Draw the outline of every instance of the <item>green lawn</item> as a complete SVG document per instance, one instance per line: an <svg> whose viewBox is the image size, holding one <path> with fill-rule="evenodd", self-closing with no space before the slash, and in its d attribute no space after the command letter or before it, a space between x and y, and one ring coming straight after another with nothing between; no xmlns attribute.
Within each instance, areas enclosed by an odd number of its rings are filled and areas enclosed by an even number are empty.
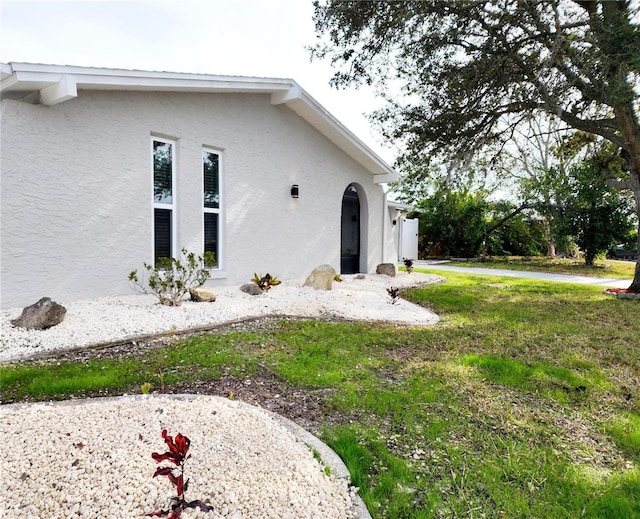
<svg viewBox="0 0 640 519"><path fill-rule="evenodd" d="M321 436L346 462L353 480L374 518L471 517L504 518L640 518L640 301L618 300L593 287L497 277L468 276L446 273L447 283L405 292L403 296L437 311L442 323L426 328L283 320L266 330L219 333L183 340L172 346L123 361L93 361L80 364L22 365L0 367L3 400L58 398L89 394L139 392L142 383L163 377L163 385L216 378L228 370L238 376L251 376L259 365L268 367L295 387L325 398Z"/></svg>
<svg viewBox="0 0 640 519"><path fill-rule="evenodd" d="M593 266L587 266L583 260L567 259L559 259L543 257L499 257L487 258L477 262L452 262L452 266L474 267L555 273L621 279L633 279L635 266L635 262L627 261L602 259L596 260Z"/></svg>

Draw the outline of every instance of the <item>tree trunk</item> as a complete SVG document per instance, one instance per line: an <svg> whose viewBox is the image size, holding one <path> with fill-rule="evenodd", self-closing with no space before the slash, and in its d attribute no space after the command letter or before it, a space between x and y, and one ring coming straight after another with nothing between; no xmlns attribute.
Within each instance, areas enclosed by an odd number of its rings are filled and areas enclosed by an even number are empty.
<svg viewBox="0 0 640 519"><path fill-rule="evenodd" d="M556 257L556 245L551 226L550 218L544 218L543 222L543 226L545 239L547 243L547 257Z"/></svg>
<svg viewBox="0 0 640 519"><path fill-rule="evenodd" d="M636 250L638 254L636 261L636 265L634 277L632 284L627 288L630 290L640 292L640 157L633 162L638 164L637 169L630 171L630 177L632 189L634 195L636 207L636 213L638 217L638 237L636 245Z"/></svg>
<svg viewBox="0 0 640 519"><path fill-rule="evenodd" d="M629 159L629 169L631 189L635 200L636 212L639 220L638 250L639 255L636 261L636 266L634 278L632 284L627 289L640 292L640 128L632 107L627 105L614 108L614 112L618 121L622 135L624 138L624 149L627 151Z"/></svg>
<svg viewBox="0 0 640 519"><path fill-rule="evenodd" d="M636 264L634 278L632 284L627 289L631 291L640 292L640 196L634 192L636 195L636 202L639 207L638 210L639 219L638 228L638 237L636 245L636 251L638 255L636 259Z"/></svg>

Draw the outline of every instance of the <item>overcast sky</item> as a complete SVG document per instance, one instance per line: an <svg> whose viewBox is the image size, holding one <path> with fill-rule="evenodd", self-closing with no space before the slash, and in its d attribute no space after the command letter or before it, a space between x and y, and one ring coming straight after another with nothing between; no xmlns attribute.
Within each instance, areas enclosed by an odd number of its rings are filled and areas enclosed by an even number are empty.
<svg viewBox="0 0 640 519"><path fill-rule="evenodd" d="M312 0L163 0L59 1L1 0L0 62L22 62L229 75L292 78L363 141L390 164L396 158L393 151L381 145L381 141L364 116L382 103L367 89L338 91L327 86L333 71L327 62L311 62L305 46L313 45L316 39L312 17Z"/></svg>

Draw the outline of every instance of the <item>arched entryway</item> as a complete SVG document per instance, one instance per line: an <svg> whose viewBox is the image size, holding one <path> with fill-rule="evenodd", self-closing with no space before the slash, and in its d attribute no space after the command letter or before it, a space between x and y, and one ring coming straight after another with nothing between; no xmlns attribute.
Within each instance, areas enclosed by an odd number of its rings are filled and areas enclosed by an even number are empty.
<svg viewBox="0 0 640 519"><path fill-rule="evenodd" d="M355 186L349 185L344 192L342 201L341 222L341 262L340 269L342 274L351 274L358 273L360 269L361 232L360 225L360 200Z"/></svg>

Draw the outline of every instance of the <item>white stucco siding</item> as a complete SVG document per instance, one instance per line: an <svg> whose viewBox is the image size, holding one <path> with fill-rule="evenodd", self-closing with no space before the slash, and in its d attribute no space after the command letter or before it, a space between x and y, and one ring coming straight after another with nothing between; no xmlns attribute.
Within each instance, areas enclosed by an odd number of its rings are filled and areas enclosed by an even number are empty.
<svg viewBox="0 0 640 519"><path fill-rule="evenodd" d="M2 101L2 218L1 228L2 262L1 295L3 307L34 303L42 295L64 300L76 293L88 297L99 294L107 295L121 292L127 285L125 264L142 239L148 239L143 229L149 217L136 211L129 215L126 228L120 227L125 207L136 207L146 202L139 186L148 186L148 178L137 176L138 170L148 164L148 157L138 158L128 152L133 145L113 128L101 128L99 119L79 117L72 111L8 101Z"/></svg>
<svg viewBox="0 0 640 519"><path fill-rule="evenodd" d="M367 268L371 271L382 259L382 224L383 196L381 186L373 184L372 175L284 105L272 106L268 95L81 91L78 98L49 107L2 100L2 307L25 306L46 295L62 302L74 299L132 293L127 278L129 271L153 260L153 219L151 159L151 140L154 135L176 141L176 244L201 253L203 237L201 153L204 145L220 152L222 163L222 268L209 285L245 283L254 273L270 273L285 279L305 277L318 264L328 263L340 270L340 215L342 195L349 182L358 184L370 213L366 219ZM300 199L290 198L290 185L300 185Z"/></svg>

